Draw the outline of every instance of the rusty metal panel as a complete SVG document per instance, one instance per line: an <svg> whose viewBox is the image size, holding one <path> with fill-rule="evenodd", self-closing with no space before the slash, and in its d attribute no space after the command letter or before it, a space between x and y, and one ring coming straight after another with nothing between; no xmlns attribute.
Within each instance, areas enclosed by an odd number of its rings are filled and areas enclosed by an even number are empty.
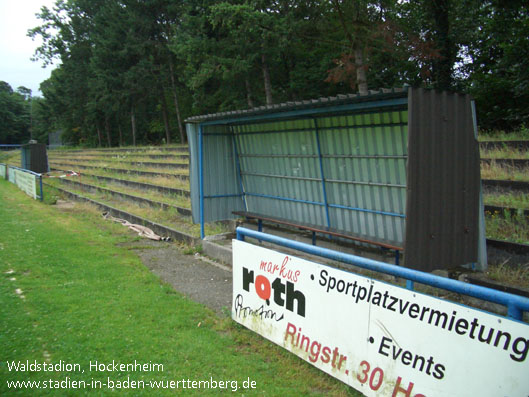
<svg viewBox="0 0 529 397"><path fill-rule="evenodd" d="M21 149L21 168L30 170L34 172L41 173L45 173L49 171L47 152L46 144L32 143L28 143L30 144L23 145Z"/></svg>
<svg viewBox="0 0 529 397"><path fill-rule="evenodd" d="M478 244L479 189L480 185L479 154L478 144L474 136L470 96L422 89L410 89L408 93L409 113L408 143L407 185L405 259L406 267L429 271L477 262Z"/></svg>

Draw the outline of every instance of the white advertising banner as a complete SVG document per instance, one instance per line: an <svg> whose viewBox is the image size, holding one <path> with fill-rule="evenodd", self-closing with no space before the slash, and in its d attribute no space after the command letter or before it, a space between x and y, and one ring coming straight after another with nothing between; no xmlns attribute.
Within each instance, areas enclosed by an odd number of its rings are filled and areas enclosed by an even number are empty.
<svg viewBox="0 0 529 397"><path fill-rule="evenodd" d="M6 178L6 165L4 164L0 164L0 177L4 178L5 180Z"/></svg>
<svg viewBox="0 0 529 397"><path fill-rule="evenodd" d="M15 172L17 170L11 167L8 167L8 178L9 182L10 182L14 184L16 183Z"/></svg>
<svg viewBox="0 0 529 397"><path fill-rule="evenodd" d="M281 346L368 396L416 397L425 396L492 396L529 397L529 325L361 276L240 241L233 240L233 297L232 316L234 320Z"/></svg>
<svg viewBox="0 0 529 397"><path fill-rule="evenodd" d="M10 173L15 173L15 182L18 187L22 190L35 199L37 198L36 189L36 176L32 174L15 169L10 169Z"/></svg>

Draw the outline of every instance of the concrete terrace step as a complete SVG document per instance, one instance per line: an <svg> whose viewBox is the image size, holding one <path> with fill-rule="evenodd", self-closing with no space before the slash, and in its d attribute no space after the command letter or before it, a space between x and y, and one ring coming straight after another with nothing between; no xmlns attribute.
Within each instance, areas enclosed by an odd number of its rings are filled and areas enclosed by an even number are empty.
<svg viewBox="0 0 529 397"><path fill-rule="evenodd" d="M72 158L68 157L68 158L59 159L59 161L64 160L75 163L91 162L92 161L98 163L105 163L100 165L100 167L106 167L111 163L112 165L125 166L135 166L141 168L152 168L159 169L157 168L170 169L189 169L189 163L158 162L138 161L110 160L102 160L82 159ZM51 157L48 161L53 162L57 160Z"/></svg>
<svg viewBox="0 0 529 397"><path fill-rule="evenodd" d="M187 244L194 245L200 244L200 239L186 233L158 223L130 213L98 201L67 190L62 188L53 186L47 183L44 184L54 188L71 199L77 201L90 203L105 211L107 211L113 216L121 218L133 223L149 227L156 233L163 236L168 236L175 240L183 242Z"/></svg>
<svg viewBox="0 0 529 397"><path fill-rule="evenodd" d="M162 159L189 160L189 154L135 154L133 155L116 153L102 154L99 153L95 154L84 154L76 155L74 159L104 159L108 160L113 159L119 160L120 159L125 159L129 157L139 158L158 159ZM73 157L71 153L58 154L60 153L49 153L49 157L51 158L68 159Z"/></svg>
<svg viewBox="0 0 529 397"><path fill-rule="evenodd" d="M92 166L81 164L75 164L60 162L52 161L49 166L54 170L72 170L76 171L80 169L99 170L104 170L106 171L124 174L131 174L145 176L149 176L154 177L159 176L171 178L176 178L185 181L189 181L189 176L184 174L175 174L159 172L149 171L145 171L133 169L109 168L108 167L102 168L103 167Z"/></svg>
<svg viewBox="0 0 529 397"><path fill-rule="evenodd" d="M504 159L486 158L482 158L479 160L483 163L488 164L494 164L498 165L511 167L516 168L527 168L529 165L529 159Z"/></svg>
<svg viewBox="0 0 529 397"><path fill-rule="evenodd" d="M187 145L180 146L154 146L132 147L97 148L77 149L53 149L49 151L74 153L83 152L146 152L150 151L173 152L188 152L189 150Z"/></svg>
<svg viewBox="0 0 529 397"><path fill-rule="evenodd" d="M190 191L181 189L163 186L145 183L110 177L103 176L87 173L83 173L82 176L86 176L88 177L97 179L103 182L107 182L116 185L127 187L135 188L147 191L179 195L190 197Z"/></svg>
<svg viewBox="0 0 529 397"><path fill-rule="evenodd" d="M78 187L82 189L86 189L93 192L97 192L106 193L129 201L138 204L146 204L154 208L158 208L162 210L170 209L174 209L180 214L184 216L190 217L192 215L190 209L181 207L167 203L163 202L156 201L142 197L121 192L115 191L111 189L101 187L84 183L63 178L59 180L63 184L70 185Z"/></svg>
<svg viewBox="0 0 529 397"><path fill-rule="evenodd" d="M494 149L501 149L505 147L513 149L525 150L529 150L529 140L514 140L510 141L483 141L479 142L480 148L489 150Z"/></svg>

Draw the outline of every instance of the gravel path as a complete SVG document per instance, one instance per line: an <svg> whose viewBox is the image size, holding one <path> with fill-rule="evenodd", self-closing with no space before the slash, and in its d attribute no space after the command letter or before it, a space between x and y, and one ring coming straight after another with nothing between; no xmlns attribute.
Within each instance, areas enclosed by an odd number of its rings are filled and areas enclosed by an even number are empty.
<svg viewBox="0 0 529 397"><path fill-rule="evenodd" d="M143 240L135 243L133 247L138 253L143 262L153 273L157 275L165 282L171 285L178 291L189 297L189 298L205 305L220 315L226 315L231 307L232 297L232 276L231 269L212 261L197 254L193 255L185 255L176 247L171 244L160 242Z"/></svg>

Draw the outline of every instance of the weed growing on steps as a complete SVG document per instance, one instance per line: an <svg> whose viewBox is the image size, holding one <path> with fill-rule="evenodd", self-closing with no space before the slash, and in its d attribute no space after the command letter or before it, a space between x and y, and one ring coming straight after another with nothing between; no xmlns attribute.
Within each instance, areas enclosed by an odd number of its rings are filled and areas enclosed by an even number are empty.
<svg viewBox="0 0 529 397"><path fill-rule="evenodd" d="M491 205L522 209L529 209L529 194L521 193L511 193L507 194L503 193L489 193L484 195L484 201L485 205Z"/></svg>
<svg viewBox="0 0 529 397"><path fill-rule="evenodd" d="M481 149L480 154L480 158L503 159L529 159L529 151L520 150L515 148L510 148L505 145L500 149L491 149L489 150L485 149Z"/></svg>
<svg viewBox="0 0 529 397"><path fill-rule="evenodd" d="M504 211L504 214L501 214L497 211L491 213L487 211L485 215L486 233L487 237L500 240L505 240L520 243L529 244L529 219L521 214L511 215L510 211Z"/></svg>
<svg viewBox="0 0 529 397"><path fill-rule="evenodd" d="M486 273L492 280L498 281L505 284L511 285L515 285L526 288L529 286L529 263L525 264L518 265L510 264L508 259L502 263L497 265L489 265L488 269Z"/></svg>
<svg viewBox="0 0 529 397"><path fill-rule="evenodd" d="M519 169L519 168L510 166L497 164L493 160L490 164L481 163L481 179L494 179L503 180L522 181L529 182L529 172L525 169Z"/></svg>
<svg viewBox="0 0 529 397"><path fill-rule="evenodd" d="M494 141L517 140L529 140L529 126L521 126L518 130L509 132L497 130L487 131L480 131L478 137L478 141Z"/></svg>

